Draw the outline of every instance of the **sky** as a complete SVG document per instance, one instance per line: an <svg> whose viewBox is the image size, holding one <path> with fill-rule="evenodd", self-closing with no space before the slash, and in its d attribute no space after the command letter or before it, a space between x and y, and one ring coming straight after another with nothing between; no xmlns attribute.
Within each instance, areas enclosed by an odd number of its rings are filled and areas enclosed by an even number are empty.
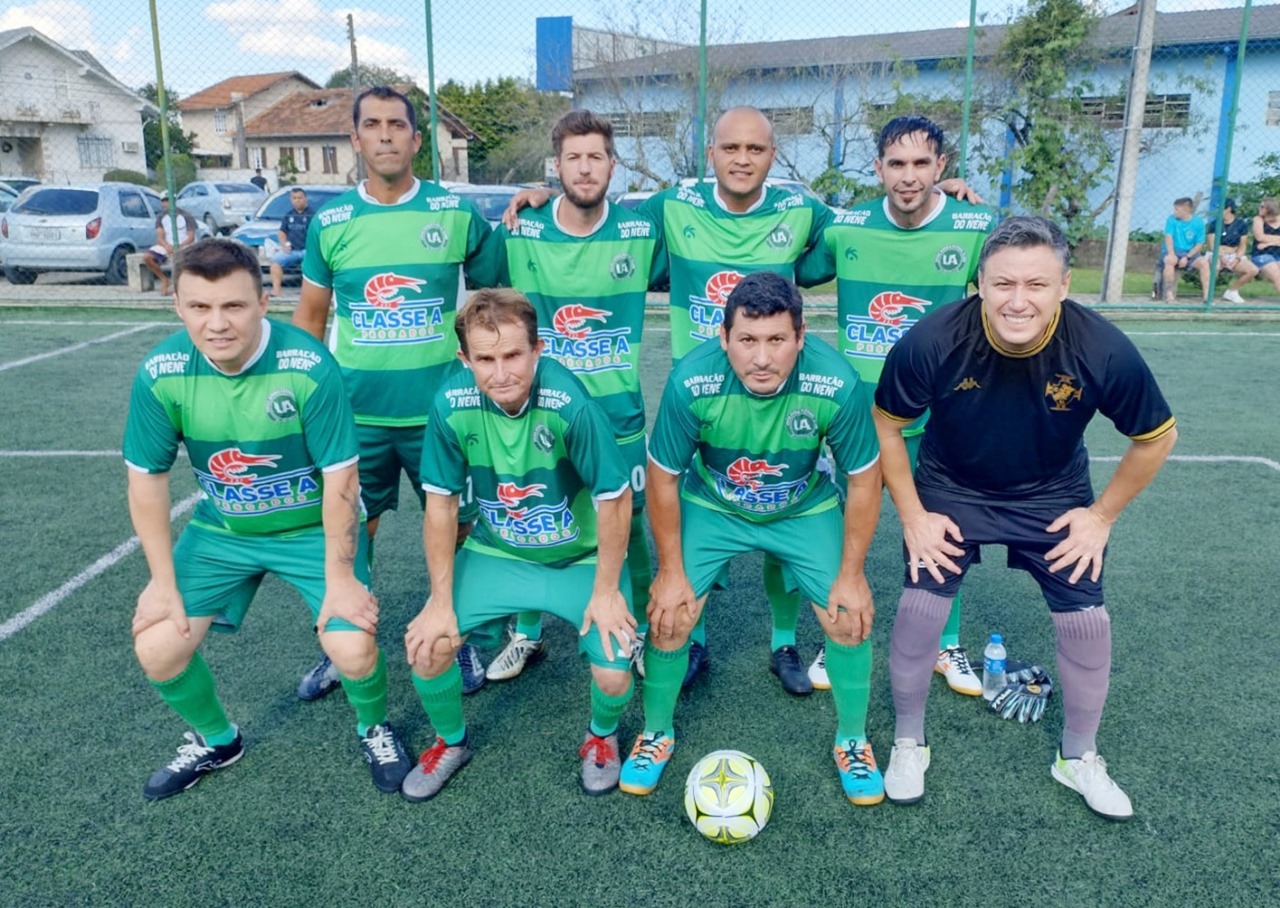
<svg viewBox="0 0 1280 908"><path fill-rule="evenodd" d="M321 84L350 61L346 16L353 15L360 62L394 68L428 85L425 7L432 8L436 84L451 78L468 83L506 75L533 80L536 19L540 16L572 16L576 24L695 42L698 34L698 5L692 0L393 0L364 0L359 6L325 0L155 0L165 85L183 97L233 75L296 70ZM708 0L708 30L710 42L757 41L890 32L967 25L969 0L903 0L890 4L853 3L848 0L802 0L791 9L803 8L808 15L778 16L772 0ZM31 25L69 49L91 51L118 80L133 87L156 81L151 22L145 5L135 0L13 0L0 14L0 30ZM1241 0L1157 0L1160 12L1244 6ZM995 0L977 0L979 20L1005 21L1012 4ZM1104 11L1112 13L1131 4L1125 0L1099 0Z"/></svg>

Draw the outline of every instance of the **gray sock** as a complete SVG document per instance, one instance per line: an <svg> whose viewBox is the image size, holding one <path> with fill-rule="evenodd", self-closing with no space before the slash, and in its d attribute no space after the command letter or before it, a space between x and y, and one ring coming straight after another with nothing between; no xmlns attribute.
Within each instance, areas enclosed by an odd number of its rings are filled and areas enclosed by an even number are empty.
<svg viewBox="0 0 1280 908"><path fill-rule="evenodd" d="M1097 749L1096 736L1108 691L1111 660L1111 632L1109 615L1103 605L1079 611L1053 613L1052 618L1057 634L1056 653L1065 718L1061 744L1061 755L1067 759L1077 758Z"/></svg>
<svg viewBox="0 0 1280 908"><path fill-rule="evenodd" d="M890 645L890 674L895 713L895 739L908 738L924 743L924 718L929 686L937 656L939 636L947 620L952 600L924 590L908 588L903 591L892 631Z"/></svg>

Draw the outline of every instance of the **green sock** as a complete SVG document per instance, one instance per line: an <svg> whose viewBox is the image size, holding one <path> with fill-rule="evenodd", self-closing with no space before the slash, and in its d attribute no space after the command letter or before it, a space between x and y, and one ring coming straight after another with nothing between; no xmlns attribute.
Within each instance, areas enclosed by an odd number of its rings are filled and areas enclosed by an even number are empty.
<svg viewBox="0 0 1280 908"><path fill-rule="evenodd" d="M960 646L959 636L961 613L961 595L958 591L952 602L946 625L945 625L940 638L940 650L949 647L956 647Z"/></svg>
<svg viewBox="0 0 1280 908"><path fill-rule="evenodd" d="M373 672L360 679L352 679L341 675L341 682L347 698L356 713L358 733L363 737L371 726L385 724L387 717L386 709L388 693L387 674L385 660L380 651Z"/></svg>
<svg viewBox="0 0 1280 908"><path fill-rule="evenodd" d="M787 591L783 576L781 561L770 555L766 555L764 560L763 583L770 608L772 621L771 650L776 650L783 646L795 646L799 610L802 603L802 595L797 591Z"/></svg>
<svg viewBox="0 0 1280 908"><path fill-rule="evenodd" d="M542 616L540 612L522 612L517 615L515 629L517 633L523 634L531 640L536 641L541 639L542 631Z"/></svg>
<svg viewBox="0 0 1280 908"><path fill-rule="evenodd" d="M607 695L598 686L593 677L591 685L591 714L590 729L593 734L604 737L614 733L623 714L634 692L634 684L628 677L628 687L623 694L616 696Z"/></svg>
<svg viewBox="0 0 1280 908"><path fill-rule="evenodd" d="M457 662L453 661L446 672L434 678L422 678L411 671L411 678L423 706L438 735L449 745L458 745L466 738L466 728L462 704L462 677Z"/></svg>
<svg viewBox="0 0 1280 908"><path fill-rule="evenodd" d="M642 695L644 709L646 733L662 731L673 735L675 706L688 665L688 643L674 651L658 650L647 640L644 653L645 679Z"/></svg>
<svg viewBox="0 0 1280 908"><path fill-rule="evenodd" d="M229 721L217 696L214 678L201 652L197 651L192 657L187 667L174 678L161 682L150 682L165 702L209 744L216 745L228 744L235 739L236 729Z"/></svg>
<svg viewBox="0 0 1280 908"><path fill-rule="evenodd" d="M826 643L826 662L837 713L837 739L850 738L865 739L872 661L872 644L868 640L855 647L841 646L828 639Z"/></svg>
<svg viewBox="0 0 1280 908"><path fill-rule="evenodd" d="M645 523L642 512L635 512L632 518L627 558L632 590L632 613L637 622L637 628L642 634L648 631L647 609L650 599L650 585L652 581L652 561L647 538L645 534Z"/></svg>

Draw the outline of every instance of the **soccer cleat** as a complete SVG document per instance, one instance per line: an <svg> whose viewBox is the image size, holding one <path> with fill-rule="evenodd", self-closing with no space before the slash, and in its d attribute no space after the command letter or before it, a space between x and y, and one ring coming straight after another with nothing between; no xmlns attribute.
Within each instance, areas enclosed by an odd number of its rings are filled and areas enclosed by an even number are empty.
<svg viewBox="0 0 1280 908"><path fill-rule="evenodd" d="M687 670L681 685L682 690L688 689L700 673L706 671L709 667L710 661L706 646L695 640L690 642L688 654L689 661Z"/></svg>
<svg viewBox="0 0 1280 908"><path fill-rule="evenodd" d="M644 660L643 660L646 636L645 631L637 631L635 635L632 639L630 660L632 668L640 679L645 678Z"/></svg>
<svg viewBox="0 0 1280 908"><path fill-rule="evenodd" d="M1236 289L1227 289L1223 295L1223 299L1228 302L1239 304L1246 302L1244 299Z"/></svg>
<svg viewBox="0 0 1280 908"><path fill-rule="evenodd" d="M855 739L846 739L834 746L834 757L839 773L843 790L850 802L859 806L870 806L883 802L885 795L885 781L878 767L869 741L859 742Z"/></svg>
<svg viewBox="0 0 1280 908"><path fill-rule="evenodd" d="M339 673L327 655L322 655L321 659L302 677L297 689L297 697L304 701L313 701L324 697L338 688L341 682Z"/></svg>
<svg viewBox="0 0 1280 908"><path fill-rule="evenodd" d="M664 732L659 731L649 735L643 733L637 737L634 747L621 769L619 787L622 791L636 795L649 795L657 785L675 749L675 739Z"/></svg>
<svg viewBox="0 0 1280 908"><path fill-rule="evenodd" d="M486 672L477 647L471 644L462 644L456 656L456 661L461 671L462 677L462 694L467 695L477 692L484 686L486 679Z"/></svg>
<svg viewBox="0 0 1280 908"><path fill-rule="evenodd" d="M530 639L527 635L513 630L509 632L509 642L490 664L485 674L486 679L493 681L510 680L520 675L526 667L542 661L547 656L547 647L544 641Z"/></svg>
<svg viewBox="0 0 1280 908"><path fill-rule="evenodd" d="M819 690L830 690L831 686L825 662L825 641L820 647L813 662L808 669L808 677L814 689Z"/></svg>
<svg viewBox="0 0 1280 908"><path fill-rule="evenodd" d="M240 759L244 752L243 741L238 729L232 742L222 745L207 745L202 738L191 732L183 733L187 743L178 746L176 758L152 774L143 788L143 797L150 801L159 800L182 792L192 787L204 776L213 771L230 765Z"/></svg>
<svg viewBox="0 0 1280 908"><path fill-rule="evenodd" d="M597 736L589 730L578 753L582 760L582 785L586 794L594 796L606 794L618 787L621 765L617 735Z"/></svg>
<svg viewBox="0 0 1280 908"><path fill-rule="evenodd" d="M400 790L403 781L411 767L412 760L401 742L396 735L390 723L384 723L370 727L360 739L362 753L370 768L373 783L378 790L387 793L394 793Z"/></svg>
<svg viewBox="0 0 1280 908"><path fill-rule="evenodd" d="M467 738L457 745L448 745L442 738L437 737L432 747L422 754L417 764L404 777L400 790L403 797L411 802L420 802L435 796L452 776L470 761L472 754Z"/></svg>
<svg viewBox="0 0 1280 908"><path fill-rule="evenodd" d="M982 684L977 674L973 671L964 648L960 646L951 646L940 650L934 668L935 673L943 675L949 687L957 693L968 696L980 696L982 692Z"/></svg>
<svg viewBox="0 0 1280 908"><path fill-rule="evenodd" d="M1051 767L1051 774L1054 779L1081 795L1090 809L1096 814L1107 819L1121 821L1131 819L1133 812L1131 801L1125 793L1108 775L1105 761L1096 752L1090 751L1077 759L1066 759L1059 753L1055 762Z"/></svg>
<svg viewBox="0 0 1280 908"><path fill-rule="evenodd" d="M813 685L795 647L790 645L785 645L773 651L771 658L770 671L778 677L784 690L794 696L807 696L813 692Z"/></svg>
<svg viewBox="0 0 1280 908"><path fill-rule="evenodd" d="M930 748L910 738L901 738L896 740L891 752L890 762L884 777L885 793L889 800L898 804L914 804L924 797L924 775L930 764Z"/></svg>

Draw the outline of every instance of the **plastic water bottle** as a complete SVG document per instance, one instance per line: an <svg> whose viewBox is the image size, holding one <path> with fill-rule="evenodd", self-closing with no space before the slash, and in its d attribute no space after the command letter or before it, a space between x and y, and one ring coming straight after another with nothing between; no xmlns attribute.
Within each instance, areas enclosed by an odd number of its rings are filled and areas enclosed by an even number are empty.
<svg viewBox="0 0 1280 908"><path fill-rule="evenodd" d="M1007 655L1001 634L992 634L984 651L982 689L982 695L987 702L991 700L1006 686L1006 673Z"/></svg>

